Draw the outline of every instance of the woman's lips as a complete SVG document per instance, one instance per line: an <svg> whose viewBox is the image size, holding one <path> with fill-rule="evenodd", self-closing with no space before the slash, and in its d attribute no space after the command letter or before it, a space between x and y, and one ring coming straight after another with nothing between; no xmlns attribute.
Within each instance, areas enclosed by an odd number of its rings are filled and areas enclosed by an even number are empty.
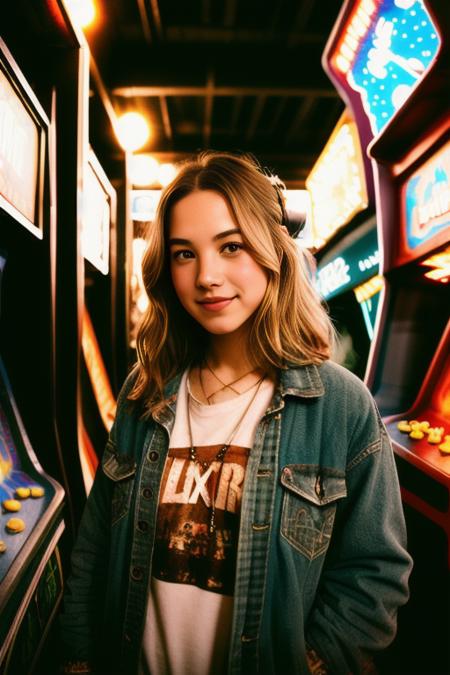
<svg viewBox="0 0 450 675"><path fill-rule="evenodd" d="M217 300L211 299L211 301L202 301L199 303L201 307L207 311L212 312L217 312L222 310L228 306L232 302L234 298L229 298L227 299L219 299Z"/></svg>

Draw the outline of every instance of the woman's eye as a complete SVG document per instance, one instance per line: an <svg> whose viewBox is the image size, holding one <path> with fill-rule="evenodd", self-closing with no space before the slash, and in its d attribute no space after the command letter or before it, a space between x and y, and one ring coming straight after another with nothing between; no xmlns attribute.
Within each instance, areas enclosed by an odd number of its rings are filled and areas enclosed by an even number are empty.
<svg viewBox="0 0 450 675"><path fill-rule="evenodd" d="M192 251L186 250L178 250L173 253L172 256L174 260L186 260L191 258L194 257Z"/></svg>
<svg viewBox="0 0 450 675"><path fill-rule="evenodd" d="M221 248L223 252L232 254L236 253L244 248L244 245L241 243L235 242L231 242L226 244Z"/></svg>

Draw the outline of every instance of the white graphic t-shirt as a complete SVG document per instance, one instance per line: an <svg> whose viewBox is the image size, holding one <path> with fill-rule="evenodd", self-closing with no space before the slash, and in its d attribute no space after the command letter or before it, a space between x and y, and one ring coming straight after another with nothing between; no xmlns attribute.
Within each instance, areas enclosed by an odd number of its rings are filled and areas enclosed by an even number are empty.
<svg viewBox="0 0 450 675"><path fill-rule="evenodd" d="M191 396L190 411L192 434L198 460L209 462L206 469L191 461L187 411L187 376L185 372L181 381L177 402L175 424L170 438L168 455L161 483L156 536L152 568L152 581L143 641L142 673L154 675L219 675L226 670L231 626L240 508L247 461L253 443L257 425L269 405L273 395L274 385L269 379L263 381L225 455L223 463L214 459L223 447L255 393L254 388L231 400L211 405L202 404ZM215 532L209 532L212 495L215 495Z"/></svg>

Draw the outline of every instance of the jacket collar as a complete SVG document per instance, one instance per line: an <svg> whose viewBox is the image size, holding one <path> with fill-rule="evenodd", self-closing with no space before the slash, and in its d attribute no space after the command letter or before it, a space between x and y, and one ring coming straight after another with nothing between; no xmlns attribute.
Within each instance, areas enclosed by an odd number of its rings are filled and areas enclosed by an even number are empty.
<svg viewBox="0 0 450 675"><path fill-rule="evenodd" d="M324 393L324 388L318 366L313 364L301 365L288 364L288 368L280 371L280 392L281 396L290 395L307 398L322 396ZM176 399L182 375L182 373L177 373L166 385L164 390L165 398L168 404L173 403Z"/></svg>
<svg viewBox="0 0 450 675"><path fill-rule="evenodd" d="M286 395L290 395L305 398L314 398L324 395L324 387L320 375L318 366L311 364L298 366L293 364L288 364L287 369L280 370L279 385L275 390L275 394L270 408L266 411L266 415L271 414L283 408L285 404L283 400ZM153 415L154 419L164 425L170 425L175 416L175 405L182 375L182 373L177 373L166 385L164 390L165 398L165 407L157 413Z"/></svg>
<svg viewBox="0 0 450 675"><path fill-rule="evenodd" d="M322 396L325 392L318 365L312 364L298 366L293 364L289 364L287 369L280 371L280 392L281 396L290 395L306 398L310 398Z"/></svg>

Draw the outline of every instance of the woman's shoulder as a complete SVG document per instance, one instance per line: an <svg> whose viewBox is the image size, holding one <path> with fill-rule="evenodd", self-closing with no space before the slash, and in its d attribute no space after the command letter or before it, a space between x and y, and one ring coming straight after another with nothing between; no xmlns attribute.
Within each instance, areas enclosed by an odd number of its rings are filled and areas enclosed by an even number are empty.
<svg viewBox="0 0 450 675"><path fill-rule="evenodd" d="M373 441L378 441L383 427L376 403L369 389L361 379L344 367L331 361L327 361L318 367L323 384L325 395L324 405L330 419L338 420L341 425L345 424L352 437L357 440L357 444L361 445L365 439L367 444Z"/></svg>
<svg viewBox="0 0 450 675"><path fill-rule="evenodd" d="M326 393L344 392L365 398L372 399L371 393L365 383L357 376L346 368L328 359L317 366L319 374L323 384Z"/></svg>

